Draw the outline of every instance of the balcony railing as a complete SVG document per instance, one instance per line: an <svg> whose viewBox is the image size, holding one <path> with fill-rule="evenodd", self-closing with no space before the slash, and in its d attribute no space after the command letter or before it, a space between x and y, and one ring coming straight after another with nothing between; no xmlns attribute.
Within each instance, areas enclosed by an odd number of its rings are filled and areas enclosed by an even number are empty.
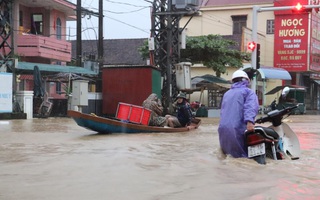
<svg viewBox="0 0 320 200"><path fill-rule="evenodd" d="M33 35L30 34L26 35L19 35L17 39L17 46L16 53L21 56L32 57L38 57L67 62L71 61L71 43L66 41L56 39L56 38L51 37L47 37L39 35Z"/></svg>

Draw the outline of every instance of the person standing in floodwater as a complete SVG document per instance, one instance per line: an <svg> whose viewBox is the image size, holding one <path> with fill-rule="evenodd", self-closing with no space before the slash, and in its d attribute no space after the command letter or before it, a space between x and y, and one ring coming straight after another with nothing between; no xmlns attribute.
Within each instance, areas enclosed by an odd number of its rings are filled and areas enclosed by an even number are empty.
<svg viewBox="0 0 320 200"><path fill-rule="evenodd" d="M219 136L219 140L222 151L226 154L231 155L236 158L241 157L248 157L248 152L247 147L245 144L245 138L244 134L245 130L252 131L254 130L254 126L255 118L258 113L259 105L257 96L254 91L247 87L250 85L250 79L247 74L247 73L241 70L238 70L233 73L232 79L233 85L232 83L231 89L226 92L223 97L220 115L220 120L218 130Z"/></svg>

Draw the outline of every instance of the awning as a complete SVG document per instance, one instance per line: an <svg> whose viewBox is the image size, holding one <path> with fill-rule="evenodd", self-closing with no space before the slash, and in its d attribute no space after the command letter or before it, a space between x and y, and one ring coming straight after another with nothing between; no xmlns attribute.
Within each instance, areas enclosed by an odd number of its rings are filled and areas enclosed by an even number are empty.
<svg viewBox="0 0 320 200"><path fill-rule="evenodd" d="M264 66L259 68L258 70L260 74L262 79L275 79L286 80L290 80L292 79L291 76L287 70L280 68L270 67L266 67Z"/></svg>
<svg viewBox="0 0 320 200"><path fill-rule="evenodd" d="M312 80L319 85L320 85L320 80Z"/></svg>
<svg viewBox="0 0 320 200"><path fill-rule="evenodd" d="M228 81L220 77L217 77L209 74L205 74L207 75L193 77L191 80L191 84L193 89L200 88L205 88L211 90L218 90L223 91L228 89L231 87L231 83Z"/></svg>
<svg viewBox="0 0 320 200"><path fill-rule="evenodd" d="M281 68L269 67L265 66L261 66L259 70L258 68L258 72L260 73L261 77L261 79L275 79L286 80L290 80L292 79L291 76L287 70ZM251 68L251 64L250 63L245 63L241 69Z"/></svg>
<svg viewBox="0 0 320 200"><path fill-rule="evenodd" d="M209 74L205 74L207 75L193 77L191 80L191 84L194 85L200 83L215 83L230 84L230 82L220 77L217 77Z"/></svg>
<svg viewBox="0 0 320 200"><path fill-rule="evenodd" d="M18 66L15 68L18 70L27 70L32 71L34 70L34 66L38 66L39 70L42 72L47 72L66 73L82 74L89 75L97 75L97 72L81 67L73 66L69 66L55 65L38 63L24 62L18 62Z"/></svg>
<svg viewBox="0 0 320 200"><path fill-rule="evenodd" d="M294 90L303 91L305 92L306 91L306 87L302 86L294 85L286 85L282 86L278 86L274 88L265 94L267 95L274 94L278 92L284 88L285 87L289 87L290 90Z"/></svg>

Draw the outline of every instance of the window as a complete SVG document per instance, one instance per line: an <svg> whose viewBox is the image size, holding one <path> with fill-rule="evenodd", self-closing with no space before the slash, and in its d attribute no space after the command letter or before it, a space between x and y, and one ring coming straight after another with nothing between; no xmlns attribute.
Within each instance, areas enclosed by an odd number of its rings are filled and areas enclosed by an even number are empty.
<svg viewBox="0 0 320 200"><path fill-rule="evenodd" d="M208 90L208 107L213 108L221 108L221 107L222 95L223 97L222 93L219 92L215 90Z"/></svg>
<svg viewBox="0 0 320 200"><path fill-rule="evenodd" d="M57 18L56 21L56 35L57 39L61 40L61 35L62 37L61 32L62 34L61 26L61 22L60 18Z"/></svg>
<svg viewBox="0 0 320 200"><path fill-rule="evenodd" d="M56 82L56 92L57 94L61 94L61 82Z"/></svg>
<svg viewBox="0 0 320 200"><path fill-rule="evenodd" d="M33 34L37 34L38 36L38 34L42 35L43 33L43 15L41 14L32 14L31 21L32 22L31 25L31 33Z"/></svg>
<svg viewBox="0 0 320 200"><path fill-rule="evenodd" d="M23 11L19 11L19 26L23 26Z"/></svg>
<svg viewBox="0 0 320 200"><path fill-rule="evenodd" d="M274 34L274 20L267 20L267 25L266 30L267 34Z"/></svg>
<svg viewBox="0 0 320 200"><path fill-rule="evenodd" d="M235 16L231 16L233 21L233 34L242 34L242 27L246 27L247 21L247 16L245 15L239 15Z"/></svg>

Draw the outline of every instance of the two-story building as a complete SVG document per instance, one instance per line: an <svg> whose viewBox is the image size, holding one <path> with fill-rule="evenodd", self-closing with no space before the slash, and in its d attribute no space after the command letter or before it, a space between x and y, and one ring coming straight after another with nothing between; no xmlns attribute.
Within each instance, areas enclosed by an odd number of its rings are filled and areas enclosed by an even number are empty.
<svg viewBox="0 0 320 200"><path fill-rule="evenodd" d="M274 95L266 97L263 95L276 86L289 84L307 87L306 102L307 109L320 109L319 96L319 70L318 47L319 18L317 13L314 9L304 13L295 13L291 10L281 11L276 11L258 12L257 17L257 24L253 24L253 16L254 18L253 7L265 8L287 6L292 6L296 4L296 1L281 1L259 0L203 0L200 6L200 15L193 17L186 27L186 36L196 36L212 34L218 34L224 36L232 36L240 45L239 51L248 52L247 46L248 42L252 41L252 30L253 26L257 26L258 42L261 46L261 65L284 69L289 72L291 76L291 80L279 79L274 79L271 75L278 72L270 73L271 77L265 77L264 80L258 79L257 86L257 92L260 102L264 102L267 106L275 97ZM211 69L207 69L206 66L195 64L192 68L191 73L191 77L198 76L204 73L213 73ZM227 73L221 76L229 81L232 74L235 69L229 66ZM299 1L303 5L311 5L319 1ZM179 24L183 27L188 18L183 18ZM250 63L244 63L245 66L250 66ZM264 97L267 101L262 101Z"/></svg>
<svg viewBox="0 0 320 200"><path fill-rule="evenodd" d="M18 91L32 91L34 88L34 76L33 74L34 66L38 66L42 75L51 75L60 73L69 74L73 74L96 75L97 73L91 70L75 66L67 66L71 61L71 53L72 43L66 40L67 36L67 21L76 21L76 5L66 0L16 0L14 1L2 1L0 4L1 15L0 32L1 36L0 41L1 58L2 67L1 72L6 71L14 73L14 79L13 90L15 94ZM50 99L66 99L66 93L61 81L53 81L48 79L44 86L47 93ZM12 63L15 58L14 65L5 65L2 63Z"/></svg>
<svg viewBox="0 0 320 200"><path fill-rule="evenodd" d="M247 48L247 44L252 40L251 36L252 30L252 11L254 4L263 7L268 7L273 6L273 1L263 0L256 0L252 1L246 0L234 1L236 0L221 1L223 0L213 1L207 0L201 2L200 9L200 14L193 17L186 27L185 32L187 36L196 36L213 34L222 35L224 38L236 41L239 45L237 50L250 53L250 52ZM261 53L261 59L260 63L264 66L273 66L273 52L268 50L274 48L274 28L273 24L274 20L274 14L270 12L267 12L259 14L259 22L257 27ZM273 100L267 98L263 101L264 96L263 92L270 90L277 85L282 84L280 79L268 79L267 83L265 86L262 81L258 82L257 87L257 92L260 104L268 104ZM193 64L191 72L191 77L200 76L204 74L215 74L212 69L208 69L207 67L200 64ZM227 68L227 73L221 75L225 80L231 80L232 73L237 69L229 65ZM202 99L203 103L210 106L210 102L212 102L210 91L207 91ZM188 19L189 18L183 18L180 22L180 26L184 26ZM195 94L191 96L194 101L200 94L195 93ZM249 63L244 63L245 68L252 65Z"/></svg>

